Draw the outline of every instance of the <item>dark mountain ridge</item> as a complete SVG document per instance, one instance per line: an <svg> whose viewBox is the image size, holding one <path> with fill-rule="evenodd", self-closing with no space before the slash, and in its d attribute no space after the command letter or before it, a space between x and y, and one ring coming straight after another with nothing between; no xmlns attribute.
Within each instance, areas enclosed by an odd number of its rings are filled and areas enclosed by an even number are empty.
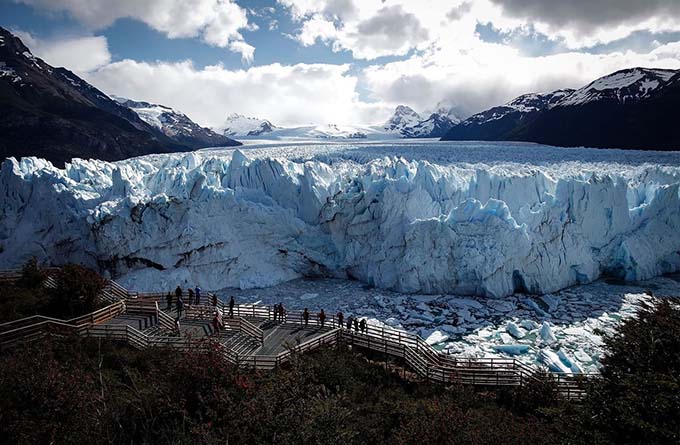
<svg viewBox="0 0 680 445"><path fill-rule="evenodd" d="M680 71L643 68L633 68L618 71L598 79L578 90L562 90L544 95L524 95L501 107L496 107L477 114L455 126L441 140L505 140L533 142L549 145L652 150L680 150L680 132L676 131L677 110L680 105ZM541 106L533 106L523 109L512 105L528 96L553 97ZM561 96L556 101L556 93Z"/></svg>
<svg viewBox="0 0 680 445"><path fill-rule="evenodd" d="M146 154L186 151L196 148L172 139L146 123L133 111L121 105L67 69L53 67L33 55L21 40L5 29L0 27L0 124L0 157L38 156L47 159L60 166L75 157L99 159L113 161ZM235 140L232 145L239 145Z"/></svg>

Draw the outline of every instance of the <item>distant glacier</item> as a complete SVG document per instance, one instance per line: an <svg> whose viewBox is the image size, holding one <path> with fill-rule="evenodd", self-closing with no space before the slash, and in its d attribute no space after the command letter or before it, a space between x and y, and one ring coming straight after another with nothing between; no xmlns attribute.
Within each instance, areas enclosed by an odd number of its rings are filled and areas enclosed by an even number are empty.
<svg viewBox="0 0 680 445"><path fill-rule="evenodd" d="M411 293L444 293L502 297L516 292L545 293L608 276L634 281L680 270L680 154L559 149L531 144L471 144L442 143L390 144L328 144L253 146L237 150L205 150L187 154L147 156L118 162L76 160L61 170L38 158L6 159L0 171L0 267L17 267L32 256L54 263L78 262L107 271L131 288L155 290L195 282L207 289L264 287L308 275L356 279L373 286ZM501 153L483 163L483 153Z"/></svg>

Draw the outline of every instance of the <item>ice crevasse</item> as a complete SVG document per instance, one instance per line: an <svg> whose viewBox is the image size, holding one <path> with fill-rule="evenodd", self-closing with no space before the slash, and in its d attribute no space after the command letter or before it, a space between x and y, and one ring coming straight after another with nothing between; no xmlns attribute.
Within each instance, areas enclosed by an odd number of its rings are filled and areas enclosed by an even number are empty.
<svg viewBox="0 0 680 445"><path fill-rule="evenodd" d="M609 174L546 171L538 167L514 169L448 166L388 157L366 163L342 162L331 164L317 161L297 162L287 159L249 159L237 149L231 157L196 155L147 157L117 162L75 160L62 170L39 158L5 159L0 171L0 267L16 267L32 256L57 264L76 261L107 272L127 285L141 290L173 287L179 283L199 283L206 289L262 287L303 276L351 277L378 287L412 293L442 293L502 296L517 292L545 293L610 275L632 281L680 270L680 168L645 165Z"/></svg>

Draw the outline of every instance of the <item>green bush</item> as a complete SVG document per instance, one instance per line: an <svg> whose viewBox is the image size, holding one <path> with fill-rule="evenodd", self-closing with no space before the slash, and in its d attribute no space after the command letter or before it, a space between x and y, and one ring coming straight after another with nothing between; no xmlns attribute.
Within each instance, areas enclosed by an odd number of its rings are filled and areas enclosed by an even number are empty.
<svg viewBox="0 0 680 445"><path fill-rule="evenodd" d="M37 258L33 257L22 268L21 276L17 282L17 285L22 288L29 289L37 289L41 287L48 276L46 272L38 266Z"/></svg>
<svg viewBox="0 0 680 445"><path fill-rule="evenodd" d="M590 390L586 402L584 424L587 431L593 432L603 440L615 443L663 444L680 443L680 299L655 301L642 307L638 312L637 317L626 319L613 334L604 336L606 353L602 360L602 374Z"/></svg>
<svg viewBox="0 0 680 445"><path fill-rule="evenodd" d="M95 272L82 266L70 264L62 267L55 275L56 286L49 291L50 295L50 309L52 316L63 318L72 318L92 311L102 306L101 302L97 301L97 296L104 287L107 282Z"/></svg>
<svg viewBox="0 0 680 445"><path fill-rule="evenodd" d="M474 389L405 381L393 373L344 348L325 349L298 357L292 364L271 372L258 372L235 369L224 362L217 350L182 352L162 349L137 351L111 343L76 339L50 339L0 355L0 443L165 443L328 444L381 443L516 443L555 444L559 438L548 421L534 416L517 414L499 405L493 394L476 393Z"/></svg>

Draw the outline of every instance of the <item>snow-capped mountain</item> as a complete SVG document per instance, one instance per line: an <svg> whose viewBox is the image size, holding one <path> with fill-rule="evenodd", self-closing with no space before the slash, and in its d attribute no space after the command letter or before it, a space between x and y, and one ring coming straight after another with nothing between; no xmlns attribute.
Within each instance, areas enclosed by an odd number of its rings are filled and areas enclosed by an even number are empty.
<svg viewBox="0 0 680 445"><path fill-rule="evenodd" d="M363 127L347 125L327 124L290 127L275 126L268 120L245 116L234 113L228 117L221 131L226 135L242 139L271 139L275 140L290 139L306 140L311 139L364 139L370 137L389 137L389 135L370 127Z"/></svg>
<svg viewBox="0 0 680 445"><path fill-rule="evenodd" d="M560 90L547 94L533 94L523 95L503 106L495 107L477 114L454 126L441 140L514 140L561 146L583 146L603 148L620 148L666 150L680 149L680 134L675 117L680 106L680 71L661 69L633 68L616 72L600 78L577 90Z"/></svg>
<svg viewBox="0 0 680 445"><path fill-rule="evenodd" d="M677 130L677 113L680 108L680 71L639 68L633 68L616 72L598 79L561 100L553 107L541 113L533 120L515 129L509 139L563 146L585 146L605 148L621 148L659 150L680 150L680 134Z"/></svg>
<svg viewBox="0 0 680 445"><path fill-rule="evenodd" d="M628 103L649 98L653 93L666 84L671 77L678 72L674 70L660 69L633 68L616 72L598 79L584 87L574 92L557 105L566 106L583 105L588 103L608 100L620 103Z"/></svg>
<svg viewBox="0 0 680 445"><path fill-rule="evenodd" d="M422 138L441 137L452 127L460 121L456 116L451 108L443 107L438 104L437 108L425 120L414 110L408 106L402 105L397 106L394 113L382 127L385 132L398 135L404 138Z"/></svg>
<svg viewBox="0 0 680 445"><path fill-rule="evenodd" d="M422 118L416 111L409 107L404 105L398 105L395 110L394 114L387 120L383 126L383 129L388 132L404 135L421 122Z"/></svg>
<svg viewBox="0 0 680 445"><path fill-rule="evenodd" d="M507 138L508 134L518 127L534 118L543 111L552 108L574 92L571 88L544 94L531 93L520 96L501 106L495 107L474 115L452 127L442 139L447 140L501 140Z"/></svg>
<svg viewBox="0 0 680 445"><path fill-rule="evenodd" d="M0 26L0 141L0 158L30 156L41 156L61 166L75 157L117 160L147 154L186 151L194 147L168 137L156 128L148 124L129 108L123 106L67 69L53 67L33 55L20 39Z"/></svg>
<svg viewBox="0 0 680 445"><path fill-rule="evenodd" d="M273 131L276 127L268 120L251 117L247 117L240 114L234 113L228 116L221 130L224 135L232 137L246 137L263 136Z"/></svg>
<svg viewBox="0 0 680 445"><path fill-rule="evenodd" d="M112 96L117 102L135 112L143 121L162 132L166 136L178 142L194 148L229 146L235 145L235 141L231 139L216 133L208 128L202 127L197 124L184 114L166 106L152 103L131 100L126 98Z"/></svg>

